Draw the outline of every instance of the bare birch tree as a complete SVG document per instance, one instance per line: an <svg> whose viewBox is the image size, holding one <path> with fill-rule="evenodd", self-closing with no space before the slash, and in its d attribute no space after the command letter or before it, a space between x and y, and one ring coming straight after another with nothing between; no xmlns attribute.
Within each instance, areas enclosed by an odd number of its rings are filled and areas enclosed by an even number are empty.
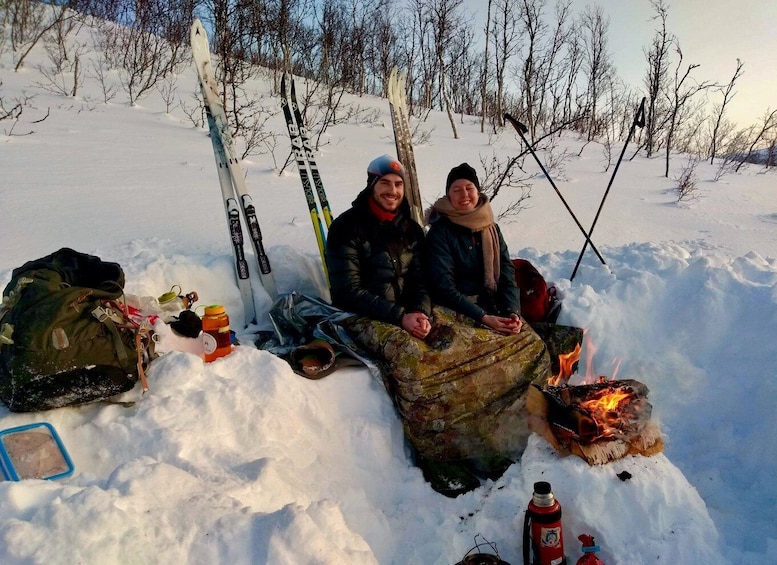
<svg viewBox="0 0 777 565"><path fill-rule="evenodd" d="M675 37L667 30L668 7L664 0L652 0L651 4L656 12L654 18L659 24L659 29L655 32L649 49L644 52L648 66L644 82L647 94L646 123L644 130L644 146L647 156L651 157L659 148L659 133L664 127L666 115L662 94L667 87L670 50L675 41Z"/></svg>
<svg viewBox="0 0 777 565"><path fill-rule="evenodd" d="M588 7L582 16L583 44L584 58L583 69L587 82L587 92L588 126L587 137L590 142L600 135L606 125L599 117L599 100L613 70L610 55L607 44L607 33L609 25L609 19L605 17L601 7L598 6L594 8Z"/></svg>
<svg viewBox="0 0 777 565"><path fill-rule="evenodd" d="M129 102L132 106L171 73L177 72L189 59L188 31L193 17L194 0L185 0L174 3L163 0L121 0L110 5L113 22L105 22L100 26L98 42L106 63L118 68L122 85L129 98Z"/></svg>
<svg viewBox="0 0 777 565"><path fill-rule="evenodd" d="M496 90L494 96L494 105L493 112L494 120L500 127L504 125L503 121L505 92L505 85L509 63L512 57L516 55L520 46L519 22L514 3L509 0L494 0L494 11L492 19L492 26L491 43L493 50L494 77Z"/></svg>
<svg viewBox="0 0 777 565"><path fill-rule="evenodd" d="M449 89L447 82L452 59L456 56L451 54L451 47L457 34L466 33L466 27L461 16L460 11L463 0L426 0L426 8L427 16L431 25L431 33L437 65L439 85L439 90L442 106L448 117L452 130L454 139L459 139L457 128L455 123Z"/></svg>
<svg viewBox="0 0 777 565"><path fill-rule="evenodd" d="M713 164L717 153L718 147L722 145L724 135L730 130L725 119L725 115L728 105L736 94L734 90L735 84L738 78L742 76L744 63L738 58L735 71L731 79L728 84L720 88L723 98L720 104L715 106L714 122L711 133L709 150L710 164Z"/></svg>
<svg viewBox="0 0 777 565"><path fill-rule="evenodd" d="M429 13L429 0L409 0L411 21L415 55L414 59L416 71L410 86L413 87L417 81L419 88L418 103L427 109L431 109L435 101L435 95L438 91L439 65L436 46L433 37L433 25ZM438 106L442 109L442 105Z"/></svg>
<svg viewBox="0 0 777 565"><path fill-rule="evenodd" d="M35 46L45 37L58 30L67 28L67 22L81 17L80 11L84 6L84 0L62 0L58 2L46 3L34 0L5 0L1 6L4 12L4 19L10 26L11 45L15 61L14 70L19 71L23 66L26 58Z"/></svg>
<svg viewBox="0 0 777 565"><path fill-rule="evenodd" d="M570 56L572 52L570 43L573 26L571 19L571 0L561 0L556 4L555 15L556 19L548 46L543 57L543 63L540 68L538 81L544 94L540 101L537 113L542 116L547 128L551 129L557 124L565 121L570 117L561 115L566 89L567 76L571 76L569 80L576 82L581 63L576 63Z"/></svg>
<svg viewBox="0 0 777 565"><path fill-rule="evenodd" d="M777 129L777 110L771 110L767 109L763 115L760 124L754 125L749 128L749 145L746 152L742 157L738 165L736 166L735 171L739 172L744 163L749 162L757 146L766 141Z"/></svg>
<svg viewBox="0 0 777 565"><path fill-rule="evenodd" d="M522 0L519 6L519 16L523 25L523 33L525 37L525 53L521 67L520 93L522 97L525 117L531 141L535 139L537 132L537 117L536 107L542 94L538 86L538 69L541 59L540 52L541 40L547 30L542 18L542 10L544 3L540 0Z"/></svg>
<svg viewBox="0 0 777 565"><path fill-rule="evenodd" d="M486 22L484 28L484 50L481 83L481 113L480 130L483 134L485 130L485 121L487 113L487 96L489 80L489 48L490 38L489 36L491 24L492 4L494 0L488 0L487 5L487 13Z"/></svg>
<svg viewBox="0 0 777 565"><path fill-rule="evenodd" d="M665 146L665 177L669 178L670 153L674 146L674 139L677 133L688 119L699 109L699 105L693 106L694 99L700 93L716 85L706 81L699 83L691 81L691 73L701 65L695 64L689 64L683 71L683 55L679 45L676 45L676 52L678 56L678 61L675 68L674 79L671 88L667 89L666 94L668 110Z"/></svg>

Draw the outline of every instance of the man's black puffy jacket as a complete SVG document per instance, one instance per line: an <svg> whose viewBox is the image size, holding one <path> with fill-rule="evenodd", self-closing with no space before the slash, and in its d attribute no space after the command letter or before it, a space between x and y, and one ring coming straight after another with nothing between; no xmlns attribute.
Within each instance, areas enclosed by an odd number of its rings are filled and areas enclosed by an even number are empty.
<svg viewBox="0 0 777 565"><path fill-rule="evenodd" d="M338 308L374 319L401 325L401 319L404 314L415 312L431 313L431 302L424 283L423 258L424 235L422 228L411 219L408 203L404 199L395 220L380 222L369 209L368 200L371 196L372 189L365 189L355 199L352 207L333 221L328 233L326 256L329 274L332 303Z"/></svg>

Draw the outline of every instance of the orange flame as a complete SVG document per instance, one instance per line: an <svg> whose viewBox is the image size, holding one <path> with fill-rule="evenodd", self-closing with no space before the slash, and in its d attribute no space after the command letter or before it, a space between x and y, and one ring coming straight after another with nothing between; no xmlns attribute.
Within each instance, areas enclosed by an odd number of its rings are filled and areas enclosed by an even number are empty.
<svg viewBox="0 0 777 565"><path fill-rule="evenodd" d="M625 400L632 398L632 394L628 392L618 391L609 392L601 397L586 401L581 402L581 407L586 409L592 414L606 414L609 412L613 412L618 410L620 404Z"/></svg>
<svg viewBox="0 0 777 565"><path fill-rule="evenodd" d="M602 390L588 399L580 402L579 406L581 410L587 414L596 425L586 440L590 442L619 436L624 428L629 422L640 418L641 406L633 392L613 386ZM605 383L610 380L614 381L623 360L614 357L611 362L613 369L611 380L604 376L597 376L594 370L594 356L598 349L585 329L583 343L586 350L586 371L579 384ZM582 351L581 345L577 344L574 350L570 353L558 355L559 367L559 373L549 378L547 384L554 387L566 385L573 374L580 360Z"/></svg>
<svg viewBox="0 0 777 565"><path fill-rule="evenodd" d="M580 403L580 408L586 412L596 424L597 430L595 437L586 438L590 443L602 439L617 437L635 421L640 419L642 404L636 401L633 391L617 390L605 391L598 397Z"/></svg>
<svg viewBox="0 0 777 565"><path fill-rule="evenodd" d="M597 376L594 367L594 357L598 349L593 342L587 329L584 329L584 337L583 341L586 351L586 369L578 384L589 384L597 382L604 382L608 380L615 380L623 359L613 358L611 364L614 368L610 379L604 376ZM559 386L567 382L574 373L581 358L582 348L580 344L577 344L574 350L570 353L558 355L559 367L559 373L549 378L547 382L548 386Z"/></svg>
<svg viewBox="0 0 777 565"><path fill-rule="evenodd" d="M574 371L575 364L579 362L581 350L580 344L576 344L575 350L567 354L559 354L559 374L551 377L547 380L550 386L558 386L563 381L568 380Z"/></svg>
<svg viewBox="0 0 777 565"><path fill-rule="evenodd" d="M587 353L586 365L586 369L585 373L586 381L589 377L593 377L595 374L593 367L593 360L596 353L598 349L593 342L588 332L585 332L584 337Z"/></svg>

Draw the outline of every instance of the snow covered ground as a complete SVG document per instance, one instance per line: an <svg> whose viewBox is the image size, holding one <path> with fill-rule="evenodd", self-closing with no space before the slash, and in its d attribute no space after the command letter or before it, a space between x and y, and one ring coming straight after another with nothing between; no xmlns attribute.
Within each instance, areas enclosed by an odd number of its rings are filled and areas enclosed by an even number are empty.
<svg viewBox="0 0 777 565"><path fill-rule="evenodd" d="M544 177L535 177L528 209L501 225L513 255L531 259L565 294L561 322L586 327L597 349L593 357L595 374L611 376L619 360L618 378L634 378L645 383L666 443L665 453L592 468L576 457L561 458L535 435L523 457L499 480L453 500L434 493L408 458L401 425L381 384L360 368L347 368L317 382L296 376L284 362L247 344L209 365L168 337L170 351L151 364L150 392L141 397L139 387L121 397L135 406L97 404L33 414L15 414L0 406L0 429L45 420L56 427L75 463L75 475L58 481L0 482L0 562L4 564L104 563L357 564L453 564L483 538L493 543L504 561L520 563L522 518L535 480L549 480L563 508L567 555L573 564L580 555L577 535L594 534L607 564L756 564L777 562L777 474L775 336L777 332L777 200L774 175L755 166L713 183L715 167L700 165L697 200L678 205L673 180L662 177L663 160L640 157L623 163L592 239L606 260L605 268L589 250L574 281L568 280L584 239ZM200 304L224 303L236 329L244 327L210 141L178 108L168 115L157 93L131 108L120 100L98 104L97 85L87 82L81 98L66 98L41 91L32 65L15 74L7 51L0 56L1 97L36 95L10 137L9 122L0 122L0 285L5 286L13 268L66 246L122 264L129 293L157 296L176 284L200 294ZM278 175L272 157L263 154L243 162L279 290L326 295L319 258L297 173L292 169ZM384 153L395 153L386 100L350 97L349 103L381 109L381 120L371 124L343 124L329 130L317 159L334 214L344 211L365 182L367 162ZM443 115L432 113L424 128L431 131L430 142L415 149L423 197L428 204L442 193L448 169L466 160L481 170L480 157L515 155L521 146L510 129L495 136L480 134L477 120L465 118L455 141ZM589 227L611 174L600 146L564 138L570 157L553 178L583 225ZM271 125L280 136L276 159L284 160L288 145L278 103ZM179 96L187 99L197 85L191 68L178 77ZM265 314L271 300L257 283L253 293ZM512 195L506 191L495 200L496 209L505 209ZM673 176L686 162L680 155L673 158ZM625 482L615 476L625 469L634 477Z"/></svg>

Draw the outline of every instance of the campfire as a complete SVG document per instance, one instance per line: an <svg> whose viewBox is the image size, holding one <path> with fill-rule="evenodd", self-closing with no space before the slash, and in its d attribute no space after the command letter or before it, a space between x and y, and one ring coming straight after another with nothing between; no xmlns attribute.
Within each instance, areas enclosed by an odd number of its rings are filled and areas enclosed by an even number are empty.
<svg viewBox="0 0 777 565"><path fill-rule="evenodd" d="M651 455L663 451L663 441L657 425L651 420L652 406L647 400L648 388L638 381L630 379L620 380L608 380L604 377L595 378L595 382L570 386L568 382L579 363L581 348L579 344L572 353L559 355L560 373L550 378L546 386L533 385L528 392L527 407L529 415L529 428L542 436L560 452L577 454L591 465L605 464L631 454ZM591 375L594 348L587 338L586 345L589 353L586 374Z"/></svg>

